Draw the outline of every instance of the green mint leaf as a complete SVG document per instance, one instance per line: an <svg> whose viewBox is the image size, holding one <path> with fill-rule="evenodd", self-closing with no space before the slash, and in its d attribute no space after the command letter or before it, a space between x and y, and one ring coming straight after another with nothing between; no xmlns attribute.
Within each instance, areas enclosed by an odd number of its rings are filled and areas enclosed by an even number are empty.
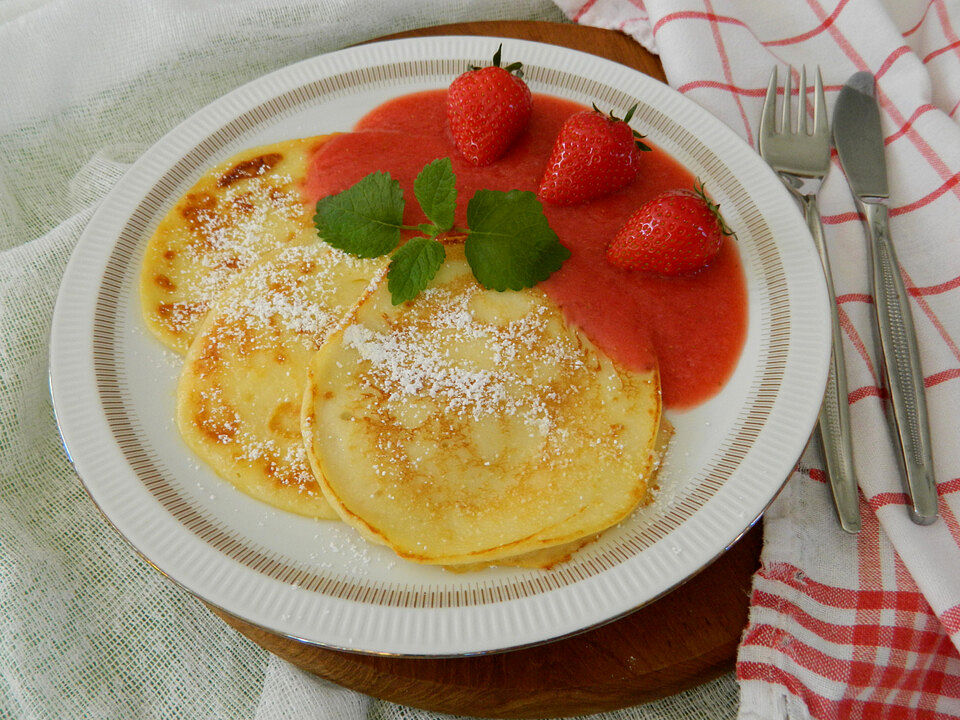
<svg viewBox="0 0 960 720"><path fill-rule="evenodd" d="M374 172L368 175L351 187L337 194L322 199L317 203L314 221L320 237L330 245L355 256L366 258L378 257L391 251L399 243L404 207L403 191L397 181L392 179L389 173Z"/></svg>
<svg viewBox="0 0 960 720"><path fill-rule="evenodd" d="M442 231L438 226L431 223L424 223L419 225L418 224L418 229L422 232L429 237L434 237Z"/></svg>
<svg viewBox="0 0 960 720"><path fill-rule="evenodd" d="M445 249L438 240L422 237L414 237L393 254L388 271L388 285L393 305L398 305L416 297L434 277L445 259Z"/></svg>
<svg viewBox="0 0 960 720"><path fill-rule="evenodd" d="M447 158L439 158L426 165L417 176L414 183L414 193L425 215L438 226L440 231L447 231L453 226L456 204L457 192L455 184L456 178L452 170L451 160Z"/></svg>
<svg viewBox="0 0 960 720"><path fill-rule="evenodd" d="M508 289L517 290L534 285L550 276L570 255L548 223L541 204L533 192L514 190L507 192L487 190L478 190L468 204L467 217L470 232L465 245L465 254L476 278L483 286L500 291Z"/></svg>

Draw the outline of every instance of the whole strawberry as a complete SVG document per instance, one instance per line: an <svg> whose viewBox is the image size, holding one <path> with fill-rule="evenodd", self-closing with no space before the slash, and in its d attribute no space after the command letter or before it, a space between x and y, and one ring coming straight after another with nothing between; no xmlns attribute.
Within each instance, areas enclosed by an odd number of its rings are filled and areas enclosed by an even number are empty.
<svg viewBox="0 0 960 720"><path fill-rule="evenodd" d="M638 106L633 106L622 120L612 114L604 116L594 104L594 109L577 113L568 118L559 133L537 194L541 200L557 205L569 205L578 204L610 194L633 182L639 174L641 163L640 152L651 149L639 140L642 136L627 125Z"/></svg>
<svg viewBox="0 0 960 720"><path fill-rule="evenodd" d="M493 57L493 66L471 69L458 77L449 87L447 99L447 115L453 138L458 150L465 159L477 166L488 165L503 155L528 124L532 108L531 92L522 78L522 64L518 62L500 68L502 44Z"/></svg>
<svg viewBox="0 0 960 720"><path fill-rule="evenodd" d="M718 205L709 200L701 184L697 184L693 191L685 189L666 192L643 204L627 221L607 248L606 257L612 264L628 269L645 271L670 276L692 273L704 268L719 252L723 236L732 234L720 215Z"/></svg>

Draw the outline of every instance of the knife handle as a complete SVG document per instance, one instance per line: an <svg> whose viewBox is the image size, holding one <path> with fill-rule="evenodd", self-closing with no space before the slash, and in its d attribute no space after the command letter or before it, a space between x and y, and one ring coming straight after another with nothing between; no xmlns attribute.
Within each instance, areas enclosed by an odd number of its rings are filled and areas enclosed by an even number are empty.
<svg viewBox="0 0 960 720"><path fill-rule="evenodd" d="M932 450L919 354L909 301L889 232L887 206L879 202L862 202L862 208L866 218L871 240L876 325L878 332L883 373L889 396L888 417L892 432L898 440L901 469L912 504L910 511L912 521L927 526L937 519L937 493L933 473Z"/></svg>
<svg viewBox="0 0 960 720"><path fill-rule="evenodd" d="M861 528L857 479L853 461L847 382L843 349L843 341L836 303L835 293L822 225L815 195L799 195L807 224L821 259L831 306L832 350L826 388L818 423L818 429L825 460L827 476L842 529L849 533L858 533Z"/></svg>

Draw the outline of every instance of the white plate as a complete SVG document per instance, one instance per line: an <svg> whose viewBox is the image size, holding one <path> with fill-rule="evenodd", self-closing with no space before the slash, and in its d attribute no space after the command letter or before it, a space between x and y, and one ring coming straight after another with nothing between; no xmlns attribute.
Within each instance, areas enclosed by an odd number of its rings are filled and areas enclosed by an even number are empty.
<svg viewBox="0 0 960 720"><path fill-rule="evenodd" d="M158 220L208 167L249 146L350 128L364 113L391 97L423 89L444 87L470 63L486 61L499 38L437 37L383 42L328 54L282 69L239 88L190 117L144 154L103 202L79 242L62 281L53 323L50 356L50 385L64 443L92 497L113 524L151 564L196 595L238 617L272 631L324 646L368 652L431 656L487 652L546 641L605 622L653 600L706 566L747 529L775 496L808 440L824 389L829 350L828 305L818 258L793 200L758 156L721 122L663 84L617 63L550 45L503 39L504 57L522 59L530 89L622 112L639 99L633 125L706 181L736 233L750 293L747 343L734 374L720 394L692 411L668 414L676 429L658 499L567 562L550 571L496 569L462 575L399 560L386 548L371 546L343 524L316 521L275 510L244 495L200 464L178 437L174 422L174 391L181 361L152 338L140 319L137 278L143 249Z"/></svg>

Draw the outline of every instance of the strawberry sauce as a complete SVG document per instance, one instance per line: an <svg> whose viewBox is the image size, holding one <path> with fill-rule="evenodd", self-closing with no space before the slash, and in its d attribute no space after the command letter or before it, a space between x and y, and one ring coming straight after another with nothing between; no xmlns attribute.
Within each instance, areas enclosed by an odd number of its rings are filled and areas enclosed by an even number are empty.
<svg viewBox="0 0 960 720"><path fill-rule="evenodd" d="M551 226L572 256L542 287L560 305L567 317L611 357L626 366L640 371L658 363L665 405L675 409L693 406L710 398L721 388L735 367L745 340L747 320L746 284L734 240L725 239L718 257L706 268L693 276L668 278L619 269L605 261L604 248L638 205L667 190L693 187L694 177L668 154L657 148L643 156L645 170L633 184L610 196L575 207L543 206ZM305 191L309 202L346 189L372 171L387 171L402 184L406 201L405 224L425 222L413 195L413 179L424 165L438 157L450 157L458 188L457 226L465 226L467 202L478 188L536 190L561 125L568 116L585 108L579 104L535 93L530 125L503 158L486 167L474 167L460 157L447 130L444 89L406 95L379 106L359 121L354 132L336 136L319 148L306 178Z"/></svg>

